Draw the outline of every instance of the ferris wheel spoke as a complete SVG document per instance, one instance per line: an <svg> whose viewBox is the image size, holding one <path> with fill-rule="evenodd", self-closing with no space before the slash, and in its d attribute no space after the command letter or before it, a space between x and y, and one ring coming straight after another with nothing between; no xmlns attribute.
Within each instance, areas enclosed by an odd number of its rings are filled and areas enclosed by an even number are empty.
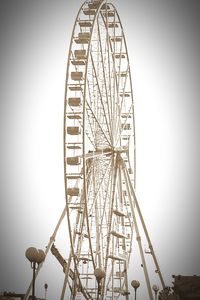
<svg viewBox="0 0 200 300"><path fill-rule="evenodd" d="M93 124L91 123L91 119L89 114L89 110L87 108L86 112L87 120L88 120L88 124L90 128L91 136L88 131L87 133L86 131L86 134L88 138L91 143L91 144L93 147L94 150L96 148L95 141L95 134Z"/></svg>
<svg viewBox="0 0 200 300"><path fill-rule="evenodd" d="M106 198L103 192L105 190L105 186L104 186L107 175L107 170L109 169L104 167L105 171L98 175L100 182L94 183L94 199L91 204L91 211L93 211L95 222L96 232L98 232L98 240L96 244L96 250L97 266L101 267L104 265L104 261L103 248L99 246L101 245L102 247L103 238L102 234L103 234L101 225L100 224L102 220L102 204L106 202ZM96 164L94 164L94 174L92 175L96 174L96 170L98 170L98 165L99 167L98 161L96 166Z"/></svg>
<svg viewBox="0 0 200 300"><path fill-rule="evenodd" d="M100 151L100 149L96 151L90 151L89 153L85 154L85 159L95 159L107 156L107 157L113 154L113 151L110 149L101 149Z"/></svg>
<svg viewBox="0 0 200 300"><path fill-rule="evenodd" d="M85 181L84 187L85 186L84 192L85 206L85 227L87 230L88 247L88 254L91 258L92 266L93 264L93 270L95 267L95 262L93 248L92 240L91 235L89 220L89 215L88 200L87 202L88 196L88 188Z"/></svg>
<svg viewBox="0 0 200 300"><path fill-rule="evenodd" d="M110 34L109 31L108 17L106 13L105 18L104 17L102 13L101 14L101 15L104 25L106 29L107 35L107 42L108 56L109 66L112 61L112 72L110 68L109 70L110 78L110 85L109 85L111 93L113 97L113 102L112 100L113 105L112 110L112 116L116 114L116 106L115 101L117 90L118 83L117 78L117 73L115 59L115 42L114 45L114 50L111 43L111 38L114 38L115 40L115 26L113 30L113 35ZM113 119L112 117L112 123L113 121L114 117ZM115 24L115 19L114 22ZM115 16L115 13L114 14ZM114 128L114 125L113 126Z"/></svg>
<svg viewBox="0 0 200 300"><path fill-rule="evenodd" d="M119 71L117 71L115 59L115 54L116 56L115 50L115 45L113 50L113 48L110 41L111 52L113 53L113 63L114 61L113 68L113 76L114 84L113 82L114 88L114 92L113 92L116 103L114 103L114 115L115 117L113 119L114 124L113 127L114 142L115 144L116 135L118 134L117 129L118 131L118 123L120 122L120 118L119 117L121 112L120 111L120 100L119 96L120 80L121 79L120 75L121 65L119 67ZM114 37L115 39L115 36Z"/></svg>
<svg viewBox="0 0 200 300"><path fill-rule="evenodd" d="M111 55L112 55L110 47L110 37L108 29L109 28L108 23L108 11L106 8L105 16L105 20L102 12L100 12L100 15L103 22L104 26L106 29L106 35L105 40L106 38L105 47L105 53L107 53L108 74L108 87L109 95L108 99L110 99L110 106L108 102L108 108L110 112L110 121L111 131L113 131L112 121L113 111L113 107L112 98L113 100L112 93L112 82L111 77L112 79L111 73L112 75L111 66L111 61L112 63ZM99 35L100 37L100 32Z"/></svg>
<svg viewBox="0 0 200 300"><path fill-rule="evenodd" d="M100 96L100 99L104 114L104 116L106 123L107 130L109 134L110 140L110 145L112 142L112 137L110 129L109 122L107 118L107 114L105 108L104 101L103 103L103 98L99 82L98 77L95 66L94 61L92 54L92 52L90 52L90 55L91 59L94 72L96 81L98 87L98 91ZM105 77L104 79L104 83L106 86ZM106 100L108 103L108 99L106 96ZM107 90L106 88L106 92L107 94Z"/></svg>
<svg viewBox="0 0 200 300"><path fill-rule="evenodd" d="M110 146L110 148L111 146L112 148L111 143L106 134L104 130L99 122L99 121L96 115L88 101L86 99L86 105L87 105L86 109L90 109L89 110L92 114L93 118L94 116L95 122L98 126L105 139Z"/></svg>
<svg viewBox="0 0 200 300"><path fill-rule="evenodd" d="M95 195L93 202L92 202L89 214L91 214L91 212L93 208L94 204L97 200L97 198L99 195L101 191L101 189L104 189L105 188L104 184L105 186L105 179L110 169L111 161L110 159L109 164L106 165L107 167L104 173L102 172L101 176L99 176L100 178L100 183L99 181L98 185L95 190L95 194L94 197ZM104 203L106 203L105 199L107 198L105 195ZM102 222L103 220L103 216L104 216L102 213ZM94 163L95 165L95 160ZM94 173L93 176L95 175ZM107 185L107 182L106 183Z"/></svg>
<svg viewBox="0 0 200 300"><path fill-rule="evenodd" d="M109 179L112 171L113 174L112 162L108 162L108 164L104 166L104 171L97 175L96 171L100 169L99 166L100 166L98 162L97 162L95 163L94 164L94 172L95 176L98 176L100 182L96 182L95 185L95 190L92 190L94 186L91 186L91 193L92 191L91 197L90 214L93 215L94 207L95 207L94 202L98 203L99 212L101 213L101 220L100 224L101 232L100 237L102 245L103 245L103 239L105 238L105 229L107 233L107 228L108 220L105 211L105 206L108 206L109 202L108 203L110 193L109 191L111 188L111 182ZM103 250L103 246L102 247L102 252Z"/></svg>
<svg viewBox="0 0 200 300"><path fill-rule="evenodd" d="M106 96L106 101L108 112L109 124L110 132L111 130L111 115L109 101L110 98L108 94L108 84L110 84L110 82L107 82L109 77L110 80L110 75L107 79L106 76L105 72L105 68L104 64L107 63L109 65L109 69L110 69L110 65L109 61L110 60L106 61L106 55L104 58L103 50L102 39L100 30L99 21L98 23L98 32L100 47L101 58L101 62L102 66L104 83ZM104 53L106 54L106 41L105 44L105 49ZM111 134L111 138L113 138L112 136ZM106 34L107 36L107 31ZM113 139L112 142L113 144ZM109 56L109 53L108 54Z"/></svg>
<svg viewBox="0 0 200 300"><path fill-rule="evenodd" d="M100 226L102 229L103 223L104 221L107 225L108 221L106 220L107 218L106 211L106 207L107 203L106 199L110 199L109 198L111 192L110 191L111 185L111 181L108 181L110 182L106 185L107 187L106 189L105 200L103 204L102 211L102 217ZM113 174L114 170L114 163L113 158L110 163L110 168L108 168L108 173L109 171L108 177L108 179L109 177L110 179Z"/></svg>

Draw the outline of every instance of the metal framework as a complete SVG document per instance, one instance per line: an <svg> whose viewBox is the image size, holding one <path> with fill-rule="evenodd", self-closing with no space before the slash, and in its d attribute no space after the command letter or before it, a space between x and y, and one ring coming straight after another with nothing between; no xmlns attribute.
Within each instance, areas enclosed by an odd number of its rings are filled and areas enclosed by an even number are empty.
<svg viewBox="0 0 200 300"><path fill-rule="evenodd" d="M118 14L113 4L102 1L86 1L81 7L76 19L72 35L68 61L65 106L65 120L64 141L65 164L66 206L71 246L70 265L74 271L74 277L71 284L72 288L72 299L79 295L87 299L116 299L123 295L129 299L128 276L127 270L132 246L133 232L136 231L137 238L150 298L152 299L151 288L135 213L135 208L139 213L139 217L144 229L158 271L161 277L159 267L134 193L136 171L135 164L135 135L133 98L130 67L126 43L123 28ZM133 165L131 169L130 155L130 148ZM65 276L68 280L68 271Z"/></svg>
<svg viewBox="0 0 200 300"><path fill-rule="evenodd" d="M137 240L148 291L149 299L153 300L151 286L143 247L139 230L142 228L152 258L163 288L165 287L161 272L139 206L135 193L136 174L134 108L130 66L126 42L120 18L114 5L105 1L86 1L81 7L76 18L72 34L69 52L67 71L64 116L64 165L66 205L58 224L47 246L46 253L51 249L53 253L61 264L65 273L61 299L86 299L130 299L130 279L128 273L128 267L132 251L133 239ZM60 224L66 213L68 223L70 244L70 251L68 260L64 260L53 244Z"/></svg>

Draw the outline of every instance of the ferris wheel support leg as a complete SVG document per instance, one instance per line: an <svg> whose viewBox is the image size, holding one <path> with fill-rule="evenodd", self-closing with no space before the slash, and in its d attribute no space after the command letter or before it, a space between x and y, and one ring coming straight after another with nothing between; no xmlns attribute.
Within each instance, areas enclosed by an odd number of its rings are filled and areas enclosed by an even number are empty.
<svg viewBox="0 0 200 300"><path fill-rule="evenodd" d="M125 283L125 289L127 293L126 296L126 300L129 300L128 289L128 275L126 271L124 275L125 276L125 280L124 285ZM122 168L120 163L119 170L119 181L122 182ZM120 192L120 199L123 199L123 196L122 185L119 186ZM126 261L124 261L124 270L127 270L128 266L128 262ZM123 248L125 249L126 246L125 239L123 239ZM122 225L125 226L124 221L124 219ZM122 205L122 202L121 203Z"/></svg>
<svg viewBox="0 0 200 300"><path fill-rule="evenodd" d="M46 248L45 252L45 256L47 255L55 239L56 235L63 220L65 216L66 212L66 208L64 208L64 209L57 224L53 233L49 240L49 242ZM30 293L33 282L32 280L23 299L24 300L26 300L29 295L29 293ZM35 278L36 278L39 272L43 265L43 264L44 263L40 264L38 269L37 270L35 274Z"/></svg>
<svg viewBox="0 0 200 300"><path fill-rule="evenodd" d="M74 273L75 273L77 277L73 280L73 284L75 284L75 288L77 289L77 282L83 296L86 300L90 299L89 298L87 294L82 285L79 275L77 264L75 257L76 256L75 253L74 245L76 236L76 231L75 227L72 234L72 230L69 217L70 217L69 208L70 207L66 206L66 213L68 222L69 234L70 241L71 247L69 258L69 262L68 266L69 268L72 261L73 259L74 265ZM69 275L69 270L67 275L67 271L66 270L65 282L64 281L63 288L63 292L62 290L63 295L63 299L61 294L61 300L64 299L65 289L66 291L65 283L67 284L67 282ZM71 293L72 298L74 295L72 294L73 292L73 285L71 290L71 288L70 287ZM76 222L77 223L79 219L79 215L77 215ZM73 298L70 299L73 300Z"/></svg>
<svg viewBox="0 0 200 300"><path fill-rule="evenodd" d="M132 195L134 198L134 200L141 222L145 235L149 245L149 248L151 252L156 268L159 277L162 285L163 290L165 288L165 284L160 268L154 251L153 246L151 242L150 236L149 235L143 218L139 204L136 196L135 191L131 183L130 177L129 176L127 170L125 172L127 176L128 181L130 186Z"/></svg>
<svg viewBox="0 0 200 300"><path fill-rule="evenodd" d="M64 280L63 287L61 295L61 298L59 299L63 300L64 298L65 293L67 285L69 273L70 267L72 257L71 250L69 256L67 263L68 261L67 266L67 267L65 271L65 276Z"/></svg>
<svg viewBox="0 0 200 300"><path fill-rule="evenodd" d="M107 237L107 247L106 251L105 268L105 274L107 273L108 259L109 251L111 230L112 222L113 206L116 189L116 185L118 169L118 161L116 156L113 162L113 178L111 194L111 203L109 219L108 224L109 228L108 233L109 233ZM105 299L104 298L106 287L106 280L107 276L106 275L103 281L102 287L102 291L101 300Z"/></svg>
<svg viewBox="0 0 200 300"><path fill-rule="evenodd" d="M152 293L150 281L148 272L146 262L143 251L141 240L141 238L137 221L133 204L131 200L132 197L131 196L132 188L131 190L132 185L131 182L129 182L126 170L124 164L122 164L122 167L126 184L129 198L130 198L130 204L133 218L136 234L136 238L138 245L142 263L142 265L144 272L146 282L149 296L150 300L153 300L153 295Z"/></svg>

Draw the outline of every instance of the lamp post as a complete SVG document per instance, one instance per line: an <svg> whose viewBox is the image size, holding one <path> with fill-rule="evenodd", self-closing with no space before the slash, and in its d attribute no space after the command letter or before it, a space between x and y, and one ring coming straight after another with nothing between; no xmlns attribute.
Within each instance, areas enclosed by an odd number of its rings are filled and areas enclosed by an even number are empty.
<svg viewBox="0 0 200 300"><path fill-rule="evenodd" d="M43 262L45 258L45 254L43 250L34 248L35 247L31 247L27 249L25 253L26 257L31 263L31 267L33 270L32 288L32 300L35 300L35 273L36 269L40 266L38 265Z"/></svg>
<svg viewBox="0 0 200 300"><path fill-rule="evenodd" d="M104 270L100 268L96 268L94 271L94 274L96 278L98 285L98 289L97 300L99 300L99 296L101 293L101 282L104 277L105 279L105 272Z"/></svg>
<svg viewBox="0 0 200 300"><path fill-rule="evenodd" d="M135 300L136 300L137 292L138 287L139 289L140 283L140 282L136 280L132 280L131 284L135 291Z"/></svg>
<svg viewBox="0 0 200 300"><path fill-rule="evenodd" d="M152 288L155 293L155 300L157 300L157 294L159 290L159 286L157 285L153 285Z"/></svg>
<svg viewBox="0 0 200 300"><path fill-rule="evenodd" d="M47 294L48 284L46 283L44 284L45 292L45 300L47 299Z"/></svg>

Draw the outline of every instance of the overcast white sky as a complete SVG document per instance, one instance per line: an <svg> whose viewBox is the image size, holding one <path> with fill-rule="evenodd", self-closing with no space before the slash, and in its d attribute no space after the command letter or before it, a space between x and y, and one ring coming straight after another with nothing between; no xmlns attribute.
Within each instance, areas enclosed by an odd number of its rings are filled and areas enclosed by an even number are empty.
<svg viewBox="0 0 200 300"><path fill-rule="evenodd" d="M143 0L115 0L114 2L122 19L129 51L133 79L136 119L137 163L137 193L141 206L166 282L170 284L172 274L192 275L200 273L199 254L200 239L199 232L200 161L199 157L200 139L199 131L200 127L200 104L199 100L200 88L200 36L199 32L200 14L200 4L198 0L185 1ZM1 143L0 168L1 185L0 236L0 290L24 292L31 277L30 266L23 255L28 246L45 247L64 206L63 155L62 134L65 75L70 37L76 14L83 1L56 0L0 0L0 139ZM42 296L45 280L49 285L49 300L54 300L59 298L63 277L62 270L53 257L49 257L43 272L37 282L38 296ZM65 239L65 223L60 238Z"/></svg>

